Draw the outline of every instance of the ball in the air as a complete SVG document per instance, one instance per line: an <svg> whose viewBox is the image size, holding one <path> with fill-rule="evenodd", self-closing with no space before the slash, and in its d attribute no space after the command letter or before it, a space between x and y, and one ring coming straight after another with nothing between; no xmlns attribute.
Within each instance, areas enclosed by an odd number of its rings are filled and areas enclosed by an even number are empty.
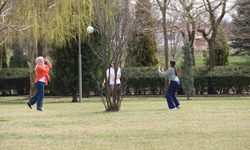
<svg viewBox="0 0 250 150"><path fill-rule="evenodd" d="M92 26L88 26L87 28L87 32L90 33L91 33L95 30L94 29Z"/></svg>

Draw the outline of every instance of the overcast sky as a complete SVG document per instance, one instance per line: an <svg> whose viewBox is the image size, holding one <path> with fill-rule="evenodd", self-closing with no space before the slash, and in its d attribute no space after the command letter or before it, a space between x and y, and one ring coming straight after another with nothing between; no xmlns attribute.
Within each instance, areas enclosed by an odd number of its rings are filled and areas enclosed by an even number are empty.
<svg viewBox="0 0 250 150"><path fill-rule="evenodd" d="M224 19L223 17L223 21L225 19L231 22L232 20L231 14L236 12L234 11L236 10L233 10L225 14ZM232 7L230 6L235 5L234 1L236 0L229 0L229 2L227 2L227 7ZM137 4L136 3L137 0L131 0L132 5L133 4ZM152 1L154 0L150 0Z"/></svg>

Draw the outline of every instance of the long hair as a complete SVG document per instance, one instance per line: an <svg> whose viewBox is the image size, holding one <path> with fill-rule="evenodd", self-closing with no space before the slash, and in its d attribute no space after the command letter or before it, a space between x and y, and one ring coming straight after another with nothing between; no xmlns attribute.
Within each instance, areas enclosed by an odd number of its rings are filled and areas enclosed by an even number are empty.
<svg viewBox="0 0 250 150"><path fill-rule="evenodd" d="M110 63L109 68L112 68L112 64L111 66L112 62L115 64L115 60L112 60Z"/></svg>
<svg viewBox="0 0 250 150"><path fill-rule="evenodd" d="M174 60L170 60L171 67L173 67L175 71L175 75L178 76L179 75L177 67L174 65L176 64Z"/></svg>

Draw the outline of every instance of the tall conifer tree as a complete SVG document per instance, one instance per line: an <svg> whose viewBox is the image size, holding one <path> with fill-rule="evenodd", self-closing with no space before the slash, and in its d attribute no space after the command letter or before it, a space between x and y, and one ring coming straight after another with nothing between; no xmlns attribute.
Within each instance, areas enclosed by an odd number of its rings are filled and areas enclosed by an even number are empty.
<svg viewBox="0 0 250 150"><path fill-rule="evenodd" d="M223 30L221 24L220 27L218 30L218 32L216 38L214 47L215 59L215 65L218 66L229 66L229 62L228 58L230 49L230 47L227 43L227 40L225 32Z"/></svg>
<svg viewBox="0 0 250 150"><path fill-rule="evenodd" d="M232 21L233 27L231 31L233 35L231 41L232 39L232 44L230 45L232 48L236 48L239 52L247 50L249 53L250 56L250 14L250 0L237 0L237 12L234 16L233 14L233 19Z"/></svg>
<svg viewBox="0 0 250 150"><path fill-rule="evenodd" d="M157 47L156 38L154 31L154 23L153 18L151 14L148 10L151 10L152 5L150 1L151 0L138 0L138 2L136 6L136 18L140 20L139 21L138 25L144 30L139 34L137 34L137 31L134 31L132 35L134 37L128 43L128 48L127 50L129 54L128 57L130 57L129 59L134 59L133 65L138 67L141 66L156 66L159 62L156 56ZM133 57L130 56L135 56Z"/></svg>
<svg viewBox="0 0 250 150"><path fill-rule="evenodd" d="M184 42L184 46L182 48L183 57L183 61L181 63L181 68L180 76L181 84L185 94L187 95L187 99L189 100L189 97L193 96L195 94L194 81L192 73L192 47L190 47L191 43L186 38L182 41Z"/></svg>
<svg viewBox="0 0 250 150"><path fill-rule="evenodd" d="M3 43L3 50L2 63L2 68L8 68L7 57L7 52L6 43Z"/></svg>
<svg viewBox="0 0 250 150"><path fill-rule="evenodd" d="M53 64L53 74L54 78L52 81L52 85L56 88L52 91L60 95L72 95L73 97L72 103L73 102L77 102L77 94L79 91L79 82L78 49L78 45L77 41L79 40L72 39L71 41L67 43L64 47L55 47L55 51L53 52L52 57L55 62ZM90 48L86 41L85 42L81 44L82 54L81 53L82 59L82 86L83 92L89 93L91 91L95 89L96 89L97 85L91 74L92 73L96 75L102 76L101 60L96 56ZM97 42L99 37L98 33L94 32L93 34L92 32L92 40L94 40L95 44L98 45L99 43Z"/></svg>

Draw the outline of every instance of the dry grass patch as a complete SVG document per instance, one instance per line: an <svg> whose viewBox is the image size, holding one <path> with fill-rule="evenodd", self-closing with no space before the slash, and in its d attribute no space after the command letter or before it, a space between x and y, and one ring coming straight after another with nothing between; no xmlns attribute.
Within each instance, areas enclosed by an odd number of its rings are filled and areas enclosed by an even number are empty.
<svg viewBox="0 0 250 150"><path fill-rule="evenodd" d="M84 103L69 103L71 99L45 99L43 107L44 112L37 112L34 105L31 111L25 104L27 99L20 97L1 97L0 102L0 149L8 150L15 149L99 149L180 149L250 149L250 97L238 97L194 98L190 101L185 100L185 98L179 98L182 106L181 110L171 111L167 110L167 104L164 98L146 98L142 99L130 98L125 98L122 104L122 110L118 112L105 112L102 104L99 98L83 99Z"/></svg>

